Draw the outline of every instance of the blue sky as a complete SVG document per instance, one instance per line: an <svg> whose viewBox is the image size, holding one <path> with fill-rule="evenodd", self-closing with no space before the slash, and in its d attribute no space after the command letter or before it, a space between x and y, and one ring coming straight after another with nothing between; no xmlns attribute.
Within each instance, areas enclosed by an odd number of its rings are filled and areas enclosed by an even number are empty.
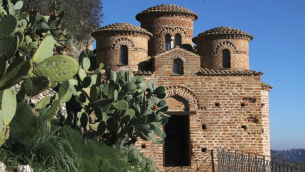
<svg viewBox="0 0 305 172"><path fill-rule="evenodd" d="M271 149L305 148L305 72L304 68L305 64L305 0L203 0L103 0L104 13L105 17L102 26L114 23L125 22L140 26L140 24L135 18L136 14L150 7L161 4L173 4L185 7L197 13L199 17L194 24L194 37L206 30L220 26L228 26L240 29L254 35L254 39L250 43L250 70L263 71L262 81L274 86L270 93L270 118L271 140Z"/></svg>

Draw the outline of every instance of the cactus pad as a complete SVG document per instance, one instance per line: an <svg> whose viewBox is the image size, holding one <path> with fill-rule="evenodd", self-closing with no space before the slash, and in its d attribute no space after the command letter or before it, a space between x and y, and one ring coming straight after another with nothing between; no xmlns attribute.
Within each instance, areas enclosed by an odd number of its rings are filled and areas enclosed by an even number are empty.
<svg viewBox="0 0 305 172"><path fill-rule="evenodd" d="M10 123L14 116L16 111L17 103L15 92L10 88L3 91L2 94L0 92L0 104L0 109L2 110L3 120L4 124L7 125Z"/></svg>
<svg viewBox="0 0 305 172"><path fill-rule="evenodd" d="M5 74L5 76L1 78L0 83L0 91L4 89L8 88L14 85L20 81L20 79L24 78L27 75L31 72L32 68L33 65L31 60L30 60L23 62L18 65L11 71Z"/></svg>
<svg viewBox="0 0 305 172"><path fill-rule="evenodd" d="M1 58L0 56L0 79L3 75L4 76L5 73L7 68L7 63L4 58Z"/></svg>
<svg viewBox="0 0 305 172"><path fill-rule="evenodd" d="M38 48L34 55L33 54L33 59L34 63L38 64L43 61L49 57L53 56L54 40L52 36L47 36L41 43Z"/></svg>
<svg viewBox="0 0 305 172"><path fill-rule="evenodd" d="M49 77L51 81L55 81L60 82L70 79L75 75L78 70L78 62L74 59L68 56L61 55L57 55L57 56L50 57L46 59L37 65L33 72L35 74L39 76L45 76Z"/></svg>
<svg viewBox="0 0 305 172"><path fill-rule="evenodd" d="M120 110L126 110L128 108L128 104L125 100L121 100L119 101L111 104L117 109Z"/></svg>
<svg viewBox="0 0 305 172"><path fill-rule="evenodd" d="M18 21L17 23L17 18L15 16L11 15L8 15L4 16L4 17L0 19L0 39L4 39L3 38L13 34L16 29L17 25Z"/></svg>
<svg viewBox="0 0 305 172"><path fill-rule="evenodd" d="M46 89L49 88L50 84L50 83L49 79L45 76L33 76L35 77L30 77L26 78L23 84L21 85L24 87L25 91L26 94L31 97L37 95Z"/></svg>
<svg viewBox="0 0 305 172"><path fill-rule="evenodd" d="M47 96L45 97L38 102L34 108L38 110L45 108L51 104L52 102L52 97L51 96Z"/></svg>
<svg viewBox="0 0 305 172"><path fill-rule="evenodd" d="M50 118L49 119L53 118L53 116L55 116L60 106L60 100L55 100L51 106L47 111L46 114L46 118Z"/></svg>
<svg viewBox="0 0 305 172"><path fill-rule="evenodd" d="M19 44L19 40L18 36L11 36L1 39L0 40L0 58L5 58L7 60L14 56L14 55L16 52Z"/></svg>
<svg viewBox="0 0 305 172"><path fill-rule="evenodd" d="M4 124L3 119L3 113L1 109L0 110L0 135L2 131L4 125L2 124Z"/></svg>

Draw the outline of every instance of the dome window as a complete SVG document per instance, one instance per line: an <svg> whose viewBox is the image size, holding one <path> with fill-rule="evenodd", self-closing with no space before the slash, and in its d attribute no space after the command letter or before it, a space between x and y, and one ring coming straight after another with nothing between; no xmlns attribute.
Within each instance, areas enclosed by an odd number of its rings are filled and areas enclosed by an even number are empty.
<svg viewBox="0 0 305 172"><path fill-rule="evenodd" d="M166 51L171 49L171 37L168 33L165 37L165 49Z"/></svg>
<svg viewBox="0 0 305 172"><path fill-rule="evenodd" d="M173 74L183 74L183 64L181 60L177 59L175 59L173 63Z"/></svg>
<svg viewBox="0 0 305 172"><path fill-rule="evenodd" d="M121 45L120 52L120 63L123 65L128 65L128 50L127 46L123 45L122 47Z"/></svg>
<svg viewBox="0 0 305 172"><path fill-rule="evenodd" d="M222 51L222 62L223 68L231 68L231 64L230 53L230 51L226 49Z"/></svg>
<svg viewBox="0 0 305 172"><path fill-rule="evenodd" d="M175 37L175 42L174 47L178 47L177 46L181 47L181 35L180 34L176 34Z"/></svg>

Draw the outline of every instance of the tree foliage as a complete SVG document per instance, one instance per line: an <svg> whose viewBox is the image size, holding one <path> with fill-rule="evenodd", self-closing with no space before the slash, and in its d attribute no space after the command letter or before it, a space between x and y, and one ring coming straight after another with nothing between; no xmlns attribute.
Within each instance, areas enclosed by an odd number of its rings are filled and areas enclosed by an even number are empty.
<svg viewBox="0 0 305 172"><path fill-rule="evenodd" d="M72 30L71 31L77 41L86 40L90 38L90 33L99 28L102 21L103 15L102 10L103 8L101 0L42 0L22 0L27 2L28 6L27 7L28 10L35 9L39 9L42 15L48 15L50 11L54 11L58 12L65 11L65 16L62 23L63 27L67 26L71 26Z"/></svg>

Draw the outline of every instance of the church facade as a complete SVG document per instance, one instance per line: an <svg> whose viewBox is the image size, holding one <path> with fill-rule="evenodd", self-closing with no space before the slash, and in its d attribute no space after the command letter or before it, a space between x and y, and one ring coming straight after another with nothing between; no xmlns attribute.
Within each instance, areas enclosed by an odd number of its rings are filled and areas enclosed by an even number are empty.
<svg viewBox="0 0 305 172"><path fill-rule="evenodd" d="M273 87L260 81L262 72L252 71L249 67L249 43L253 38L253 36L241 30L229 27L218 27L205 31L194 37L193 32L193 23L199 17L196 13L183 7L162 4L147 9L136 15L136 19L141 23L141 27L126 23L117 23L105 26L91 34L97 41L96 54L96 64L103 62L106 66L110 66L115 70L131 70L138 75L146 75L147 80L156 80L156 85L165 85L168 95L167 99L169 108L167 114L171 115L169 122L163 128L167 135L162 146L149 141L140 140L135 143L145 155L154 159L160 170L165 171L174 166L190 166L192 159L204 153L218 148L222 148L266 155L270 155L269 105L269 92ZM197 44L195 48L192 43Z"/></svg>

